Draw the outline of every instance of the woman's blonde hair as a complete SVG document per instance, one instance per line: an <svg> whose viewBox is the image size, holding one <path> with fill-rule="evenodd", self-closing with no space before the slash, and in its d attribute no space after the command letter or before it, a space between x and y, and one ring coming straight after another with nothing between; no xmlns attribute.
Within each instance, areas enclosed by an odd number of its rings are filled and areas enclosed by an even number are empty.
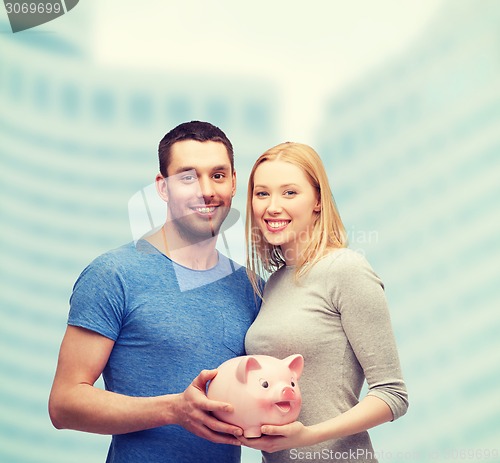
<svg viewBox="0 0 500 463"><path fill-rule="evenodd" d="M285 264L285 260L280 247L272 245L266 241L259 227L255 222L252 209L252 203L255 171L262 163L279 160L291 163L302 169L312 186L316 189L320 205L320 211L316 213L308 243L297 261L295 275L297 279L305 274L323 257L333 248L342 248L347 246L347 235L335 203L324 166L319 156L314 149L307 145L298 143L285 142L268 150L259 157L253 167L249 177L247 197L247 206L245 232L247 247L247 269L250 280L257 294L262 297L262 291L258 283L260 277L265 278Z"/></svg>

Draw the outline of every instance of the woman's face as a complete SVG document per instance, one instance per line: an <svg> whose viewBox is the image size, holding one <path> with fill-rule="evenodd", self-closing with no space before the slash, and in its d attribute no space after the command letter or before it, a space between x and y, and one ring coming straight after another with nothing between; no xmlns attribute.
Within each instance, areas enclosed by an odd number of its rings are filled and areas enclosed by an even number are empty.
<svg viewBox="0 0 500 463"><path fill-rule="evenodd" d="M308 244L313 223L316 216L320 209L318 194L309 181L301 168L289 162L278 160L265 161L257 167L254 173L254 183L252 199L252 211L254 220L260 229L264 237L270 244L281 247L287 265L294 265L302 249Z"/></svg>

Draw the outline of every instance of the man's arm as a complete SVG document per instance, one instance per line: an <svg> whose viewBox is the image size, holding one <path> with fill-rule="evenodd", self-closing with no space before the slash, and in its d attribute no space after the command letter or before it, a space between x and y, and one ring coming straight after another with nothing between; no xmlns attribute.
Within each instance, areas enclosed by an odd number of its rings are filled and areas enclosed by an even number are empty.
<svg viewBox="0 0 500 463"><path fill-rule="evenodd" d="M241 429L217 420L208 412L217 410L224 411L233 410L231 405L210 400L205 395L205 384L216 375L216 370L204 370L183 393L152 397L131 397L107 391L94 387L106 364L115 342L93 331L68 325L61 347L56 373L49 400L49 412L53 425L59 429L71 429L100 434L120 434L139 431L169 424L179 424L189 431L212 442L239 445L239 441L230 435L241 435Z"/></svg>

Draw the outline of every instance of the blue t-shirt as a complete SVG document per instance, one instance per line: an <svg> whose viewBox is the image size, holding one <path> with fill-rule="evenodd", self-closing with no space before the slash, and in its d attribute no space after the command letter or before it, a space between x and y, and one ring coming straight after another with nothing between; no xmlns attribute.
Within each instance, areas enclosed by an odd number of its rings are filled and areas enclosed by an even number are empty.
<svg viewBox="0 0 500 463"><path fill-rule="evenodd" d="M103 254L86 267L75 284L71 298L68 324L89 329L115 341L109 360L103 372L104 383L107 390L131 396L154 396L183 392L202 370L215 368L230 358L244 354L244 336L257 314L259 304L255 297L244 268L219 253L219 263L211 269L202 271L192 270L176 264L146 241L139 240ZM115 463L161 462L234 463L240 461L240 448L236 446L215 444L191 434L180 426L170 425L139 432L113 436L107 461Z"/></svg>

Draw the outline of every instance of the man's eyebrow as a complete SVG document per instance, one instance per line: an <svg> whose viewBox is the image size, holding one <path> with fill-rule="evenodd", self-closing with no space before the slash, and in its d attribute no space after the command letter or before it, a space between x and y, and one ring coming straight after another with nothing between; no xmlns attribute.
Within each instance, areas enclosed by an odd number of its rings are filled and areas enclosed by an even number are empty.
<svg viewBox="0 0 500 463"><path fill-rule="evenodd" d="M230 171L230 169L231 169L229 165L219 165L221 166L216 166L211 170L214 171Z"/></svg>
<svg viewBox="0 0 500 463"><path fill-rule="evenodd" d="M191 172L196 172L196 170L194 167L186 166L184 167L180 167L173 172L173 176L174 175L186 172L193 171Z"/></svg>

